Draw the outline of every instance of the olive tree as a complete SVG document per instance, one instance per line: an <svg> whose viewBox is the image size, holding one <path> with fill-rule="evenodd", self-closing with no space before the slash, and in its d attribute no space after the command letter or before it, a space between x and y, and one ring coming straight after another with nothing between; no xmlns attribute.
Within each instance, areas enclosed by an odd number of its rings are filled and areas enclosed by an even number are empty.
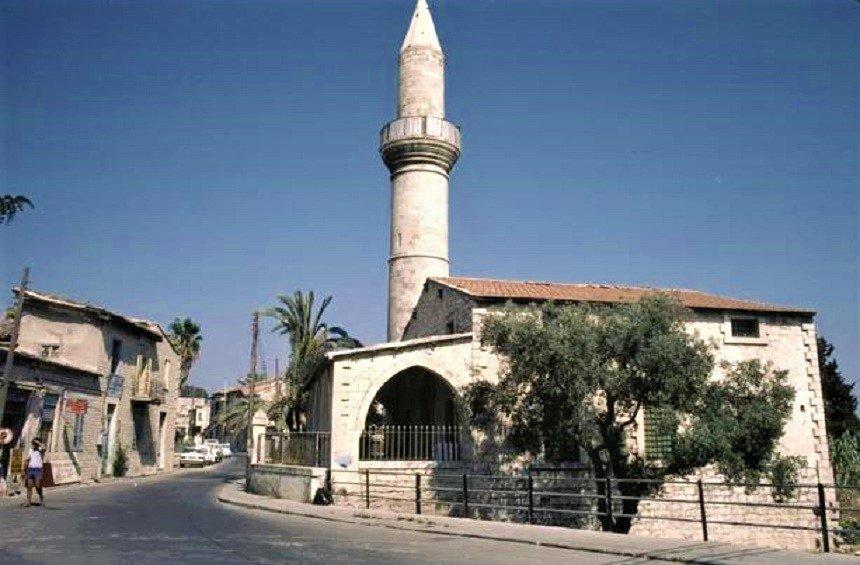
<svg viewBox="0 0 860 565"><path fill-rule="evenodd" d="M570 460L584 449L596 479L646 479L642 482L625 480L614 483L624 497L638 497L654 490L668 473L680 473L709 462L721 463L737 477L748 466L761 470L771 458L789 409L792 391L784 382L786 376L754 362L727 368L722 383L711 380L715 362L710 346L684 328L691 313L669 297L653 294L635 303L601 306L587 304L517 307L509 304L501 314L488 316L480 339L506 360L498 383L479 381L465 391L475 425L485 425L499 414L509 423L508 443L515 449L552 463ZM671 415L661 424L672 448L657 461L646 457L642 450L628 450L628 435L643 409ZM602 528L619 532L628 532L638 501L626 498L621 501L622 516L609 514L603 495L598 502ZM746 431L719 415L721 410L736 415L749 405L762 409L757 416L745 415ZM605 481L598 481L598 494L604 495Z"/></svg>

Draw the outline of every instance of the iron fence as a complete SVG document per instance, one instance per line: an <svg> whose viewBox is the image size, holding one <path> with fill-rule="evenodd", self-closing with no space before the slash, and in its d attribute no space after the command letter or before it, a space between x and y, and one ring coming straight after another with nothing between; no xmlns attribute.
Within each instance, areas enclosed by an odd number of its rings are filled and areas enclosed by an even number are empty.
<svg viewBox="0 0 860 565"><path fill-rule="evenodd" d="M267 433L265 439L265 449L262 459L265 464L281 464L320 467L328 467L330 463L330 432L283 432Z"/></svg>
<svg viewBox="0 0 860 565"><path fill-rule="evenodd" d="M441 505L450 509L449 515L471 518L494 519L580 527L599 524L601 518L651 520L698 524L703 541L709 540L709 528L716 525L732 526L815 533L822 551L830 552L833 535L855 544L860 538L860 530L855 522L839 519L860 512L857 502L860 497L860 486L813 483L798 483L791 501L779 502L749 501L719 495L719 490L776 487L770 483L736 483L709 481L663 481L639 479L595 479L588 477L550 476L535 469L521 475L497 475L388 469L365 469L356 471L336 470L334 480L330 472L327 480L333 495L355 499L369 509L374 501L406 504L418 515L429 505ZM631 512L630 502L689 507L687 512ZM689 496L654 496L655 492L668 485L682 486L690 492ZM790 523L780 522L779 510L792 509L805 519ZM753 519L732 518L741 507L761 509ZM653 489L649 494L631 495L629 486L638 483L644 490ZM851 506L830 504L835 498L846 499L854 501Z"/></svg>
<svg viewBox="0 0 860 565"><path fill-rule="evenodd" d="M393 425L389 426L371 426L360 434L359 459L366 461L461 461L461 427L454 425Z"/></svg>

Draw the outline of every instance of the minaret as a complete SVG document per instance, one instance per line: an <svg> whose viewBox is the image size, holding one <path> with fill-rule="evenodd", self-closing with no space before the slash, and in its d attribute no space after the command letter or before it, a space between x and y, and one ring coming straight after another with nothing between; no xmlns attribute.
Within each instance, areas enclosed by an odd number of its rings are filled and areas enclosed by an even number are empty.
<svg viewBox="0 0 860 565"><path fill-rule="evenodd" d="M460 155L460 132L458 127L444 120L444 57L426 0L418 0L399 55L398 117L381 130L381 155L391 174L391 217L389 275L388 340L395 341L401 338L427 278L449 276L448 239L448 213L449 173Z"/></svg>

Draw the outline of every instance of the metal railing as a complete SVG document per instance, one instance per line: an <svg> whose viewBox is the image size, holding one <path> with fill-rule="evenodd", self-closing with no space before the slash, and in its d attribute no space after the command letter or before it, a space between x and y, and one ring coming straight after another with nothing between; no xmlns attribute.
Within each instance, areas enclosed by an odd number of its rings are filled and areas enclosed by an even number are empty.
<svg viewBox="0 0 860 565"><path fill-rule="evenodd" d="M385 125L380 131L380 145L411 138L427 138L438 139L459 148L461 141L461 133L458 126L441 118L422 116L411 116L396 119Z"/></svg>
<svg viewBox="0 0 860 565"><path fill-rule="evenodd" d="M834 535L841 540L859 539L860 529L850 522L840 522L839 517L859 511L860 486L813 483L798 483L792 500L784 502L739 501L736 496L721 496L715 491L730 488L771 488L774 484L764 483L757 484L695 481L663 481L631 479L596 479L585 477L546 476L536 470L522 475L495 475L387 469L383 470L363 469L350 471L338 470L329 474L328 485L334 495L353 499L369 509L374 501L405 504L419 514L429 505L448 507L450 515L471 518L512 520L536 524L564 525L578 527L598 524L601 518L651 520L699 524L703 541L709 541L709 526L720 525L815 533L822 551L829 552ZM650 486L682 485L690 490L690 496L625 495L626 487L635 483ZM656 505L689 505L691 511L672 514L671 510L659 513L630 511L630 502L646 502ZM796 510L800 519L792 523L780 522L780 510ZM756 508L755 518L746 520L736 512L738 508ZM853 506L831 504L835 498L848 493Z"/></svg>
<svg viewBox="0 0 860 565"><path fill-rule="evenodd" d="M262 459L264 463L308 466L315 467L328 467L330 463L331 432L313 432L295 432L267 433L265 437L265 448Z"/></svg>
<svg viewBox="0 0 860 565"><path fill-rule="evenodd" d="M392 425L390 426L371 426L361 433L359 447L359 459L367 461L461 461L461 426L449 425Z"/></svg>

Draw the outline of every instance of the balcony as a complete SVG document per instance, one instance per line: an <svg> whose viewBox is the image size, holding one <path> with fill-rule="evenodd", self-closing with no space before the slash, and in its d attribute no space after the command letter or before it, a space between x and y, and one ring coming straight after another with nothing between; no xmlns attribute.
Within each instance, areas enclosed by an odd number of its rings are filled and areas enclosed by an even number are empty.
<svg viewBox="0 0 860 565"><path fill-rule="evenodd" d="M433 139L447 143L459 149L461 142L461 134L458 126L440 118L418 116L416 117L405 117L396 119L384 126L380 133L380 146L385 146L390 143L411 139Z"/></svg>
<svg viewBox="0 0 860 565"><path fill-rule="evenodd" d="M417 164L431 164L442 168L445 172L449 172L459 158L461 142L460 130L457 126L440 118L419 116L398 118L384 126L380 133L380 151L384 161L393 174L404 167Z"/></svg>
<svg viewBox="0 0 860 565"><path fill-rule="evenodd" d="M157 373L145 371L136 375L133 381L131 401L135 402L159 404L165 402L167 390Z"/></svg>

